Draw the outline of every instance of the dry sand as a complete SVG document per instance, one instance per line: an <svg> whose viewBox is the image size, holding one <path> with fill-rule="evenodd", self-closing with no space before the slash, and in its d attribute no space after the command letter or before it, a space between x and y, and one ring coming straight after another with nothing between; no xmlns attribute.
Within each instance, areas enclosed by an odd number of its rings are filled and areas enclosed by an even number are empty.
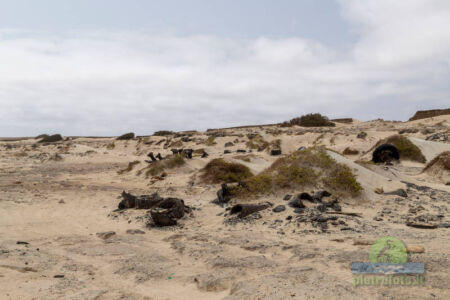
<svg viewBox="0 0 450 300"><path fill-rule="evenodd" d="M435 132L449 134L449 115L409 122L356 121L352 124L339 124L334 128L300 128L255 127L223 130L225 136L216 138L216 146L206 146L201 142L208 137L200 132L190 136L191 141L182 143L184 148L204 149L211 155L207 158L195 157L184 166L169 170L166 179L154 181L137 172L147 165L146 154L151 151L165 155L170 154L170 147L164 149L163 137L146 137L143 142L156 141L151 145L136 140L116 141L112 138L78 138L68 141L34 147L35 139L0 141L0 299L362 299L450 299L450 247L449 228L421 229L405 226L410 219L436 224L449 224L450 190L444 179L421 173L424 164L403 161L392 166L378 166L354 161L370 161L370 150L377 141L406 128L418 128L418 133L404 133L421 149L428 161L441 152L450 150L449 141L424 141ZM361 197L340 199L343 211L361 213L362 217L341 216L324 231L298 219L299 215L283 201L283 194L266 197L253 201L287 205L281 214L268 209L238 222L230 222L225 209L212 203L220 186L203 184L199 178L199 171L210 159L220 157L246 164L255 173L262 171L277 159L265 151L248 154L223 154L224 150L246 149L247 133L261 133L267 141L281 138L283 154L287 154L303 146L323 145L330 149L329 154L338 161L350 165L364 188ZM395 236L408 244L423 245L425 253L410 254L410 261L425 262L426 284L418 287L354 287L350 263L368 261L370 245L354 245L354 239L374 240L385 235ZM146 226L146 211L133 209L115 212L123 190L138 194L148 194L156 191L163 197L179 197L195 210L180 221L178 226L159 228ZM387 192L403 187L408 192L408 198L374 193L378 187ZM118 171L134 160L141 161L132 171L119 175ZM344 156L339 154L348 146L361 151L360 155ZM114 230L115 235L104 241L95 234ZM145 234L127 234L130 229L141 229ZM368 132L365 139L355 138L360 131ZM250 162L241 161L236 155L248 155ZM225 148L224 144L231 141L236 145ZM304 190L292 190L285 193L296 194ZM107 148L114 141L114 149Z"/></svg>

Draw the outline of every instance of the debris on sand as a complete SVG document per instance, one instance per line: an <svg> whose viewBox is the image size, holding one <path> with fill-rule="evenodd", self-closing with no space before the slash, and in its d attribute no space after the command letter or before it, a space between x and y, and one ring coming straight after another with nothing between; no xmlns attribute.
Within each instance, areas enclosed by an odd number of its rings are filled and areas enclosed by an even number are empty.
<svg viewBox="0 0 450 300"><path fill-rule="evenodd" d="M99 239L107 240L116 235L117 234L113 231L110 231L106 232L100 232L96 233L97 237L101 238Z"/></svg>
<svg viewBox="0 0 450 300"><path fill-rule="evenodd" d="M261 204L237 204L232 207L230 211L230 215L237 214L238 218L243 218L249 215L271 207L273 205L270 203L265 203Z"/></svg>
<svg viewBox="0 0 450 300"><path fill-rule="evenodd" d="M163 198L158 195L158 193L154 193L150 195L145 195L135 196L124 191L122 193L122 200L119 204L119 209L127 209L131 208L142 209L150 209L150 214L153 221L156 226L167 226L176 225L177 223L176 219L182 218L186 212L190 212L190 208L184 204L184 200L177 198Z"/></svg>
<svg viewBox="0 0 450 300"><path fill-rule="evenodd" d="M133 235L136 234L145 234L145 231L138 229L129 229L125 231L127 232L125 233Z"/></svg>
<svg viewBox="0 0 450 300"><path fill-rule="evenodd" d="M159 203L164 200L163 198L158 195L158 193L154 193L150 195L145 195L135 196L131 194L124 191L123 190L122 195L121 195L123 199L119 204L118 208L121 209L137 208L138 209L149 209L155 206Z"/></svg>
<svg viewBox="0 0 450 300"><path fill-rule="evenodd" d="M154 208L150 211L151 217L155 225L160 227L165 226L172 226L177 224L177 219L182 218L185 214L185 212L189 212L189 208L185 206L183 199L173 198L167 198L160 202L156 208Z"/></svg>
<svg viewBox="0 0 450 300"><path fill-rule="evenodd" d="M217 200L218 204L224 204L230 201L230 193L227 184L223 183L221 186L221 188L217 193Z"/></svg>
<svg viewBox="0 0 450 300"><path fill-rule="evenodd" d="M400 159L400 155L398 150L394 145L388 144L383 144L379 146L378 146L373 153L372 157L372 161L376 163L386 163L391 162L395 160L399 160Z"/></svg>

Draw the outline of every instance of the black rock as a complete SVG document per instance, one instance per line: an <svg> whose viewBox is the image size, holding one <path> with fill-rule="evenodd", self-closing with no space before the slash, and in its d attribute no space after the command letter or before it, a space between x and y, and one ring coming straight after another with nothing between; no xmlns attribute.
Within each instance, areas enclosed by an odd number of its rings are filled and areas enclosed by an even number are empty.
<svg viewBox="0 0 450 300"><path fill-rule="evenodd" d="M407 192L403 189L398 189L396 190L391 192L383 193L386 195L395 195L406 198L408 197Z"/></svg>
<svg viewBox="0 0 450 300"><path fill-rule="evenodd" d="M270 153L270 155L275 156L281 155L282 153L281 149L272 149Z"/></svg>
<svg viewBox="0 0 450 300"><path fill-rule="evenodd" d="M230 195L229 190L227 184L223 183L225 184L222 184L221 189L217 192L218 202L220 204L226 203L230 201Z"/></svg>
<svg viewBox="0 0 450 300"><path fill-rule="evenodd" d="M229 154L232 152L229 150L224 150L224 154Z"/></svg>
<svg viewBox="0 0 450 300"><path fill-rule="evenodd" d="M281 212L286 210L284 209L286 209L284 205L279 205L275 207L272 211L276 213Z"/></svg>
<svg viewBox="0 0 450 300"><path fill-rule="evenodd" d="M287 201L291 199L292 195L288 194L284 196L283 200L286 201Z"/></svg>
<svg viewBox="0 0 450 300"><path fill-rule="evenodd" d="M295 208L303 208L305 207L302 201L299 196L300 195L298 195L293 198L293 199L288 202L288 205Z"/></svg>

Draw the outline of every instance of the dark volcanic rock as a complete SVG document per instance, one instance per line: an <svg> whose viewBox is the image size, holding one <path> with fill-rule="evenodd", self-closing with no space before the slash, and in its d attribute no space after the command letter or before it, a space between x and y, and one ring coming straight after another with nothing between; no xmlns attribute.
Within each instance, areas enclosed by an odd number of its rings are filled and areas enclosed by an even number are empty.
<svg viewBox="0 0 450 300"><path fill-rule="evenodd" d="M272 211L277 213L280 212L285 211L285 209L286 209L284 205L279 205L275 207Z"/></svg>

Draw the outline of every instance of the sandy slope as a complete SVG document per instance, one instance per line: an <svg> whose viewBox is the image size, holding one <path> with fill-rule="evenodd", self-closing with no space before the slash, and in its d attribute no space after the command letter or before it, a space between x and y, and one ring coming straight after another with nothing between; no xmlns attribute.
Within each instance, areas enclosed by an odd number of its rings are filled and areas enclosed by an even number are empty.
<svg viewBox="0 0 450 300"><path fill-rule="evenodd" d="M163 136L146 138L145 142L154 141L152 145L136 141L114 141L114 150L107 147L114 140L106 138L81 138L57 144L33 148L34 140L0 142L0 299L7 299L318 299L345 299L408 298L449 299L449 228L417 229L404 225L410 219L424 220L431 223L449 223L450 188L421 172L422 164L406 162L386 167L354 162L370 159L370 153L365 153L379 140L406 128L419 128L419 132L406 134L421 149L428 160L450 146L446 143L424 141L431 133L421 131L448 132L449 117L442 116L405 123L376 121L340 124L335 128L259 128L227 129L225 136L216 138L216 145L206 146L201 142L208 137L203 132L192 136L192 141L183 143L184 148L205 148L210 155L206 160L196 156L181 168L169 170L166 180L154 181L136 173L145 166L146 154L150 151L170 155L170 147L164 148ZM221 157L246 164L255 173L262 171L276 159L264 151L244 154L250 158L249 162L241 161L236 153L223 155L224 150L246 149L246 133L259 132L268 142L281 138L283 154L289 153L303 146L324 145L330 149L329 156L353 168L365 190L359 198L340 199L343 211L361 213L363 218L340 216L324 231L308 222L301 222L293 209L287 206L285 211L274 214L270 209L239 222L229 222L225 209L211 203L219 185L206 185L198 178L199 170L212 158ZM426 263L426 285L419 287L354 287L350 264L354 261L368 261L369 246L352 244L357 239L374 239L387 235L397 236L407 244L422 244L427 251L422 254L412 254L410 260ZM181 221L179 226L163 228L146 227L145 210L129 210L115 213L122 189L137 194L157 192L161 195L179 197L195 210ZM391 195L381 195L374 192L377 187L387 192L400 188L407 189L408 198ZM283 194L261 198L255 202L271 201L274 205L285 204ZM345 157L337 153L349 146L360 151L360 155ZM135 160L141 161L132 171L121 175L116 172ZM115 231L116 235L106 241L97 237L96 232ZM128 234L127 229L142 229L146 234ZM369 133L366 139L355 138L361 130ZM56 152L61 156L61 161L50 160ZM224 148L225 142L234 142L235 146ZM304 190L284 191L295 195ZM19 240L30 244L17 244ZM306 203L313 211L315 206Z"/></svg>

